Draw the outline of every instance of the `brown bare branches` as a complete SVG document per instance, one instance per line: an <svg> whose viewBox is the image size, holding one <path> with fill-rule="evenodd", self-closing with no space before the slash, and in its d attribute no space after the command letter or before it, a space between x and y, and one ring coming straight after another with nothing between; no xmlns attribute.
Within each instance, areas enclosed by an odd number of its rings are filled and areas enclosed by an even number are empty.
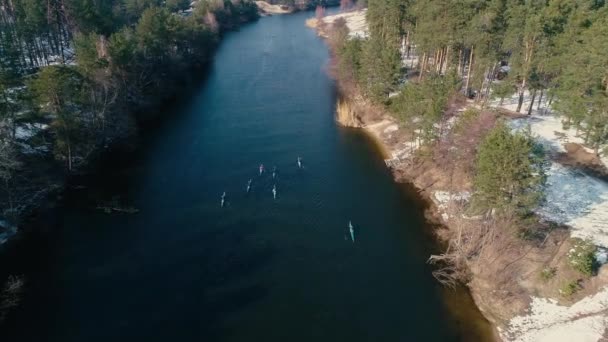
<svg viewBox="0 0 608 342"><path fill-rule="evenodd" d="M447 286L453 287L459 283L469 283L471 272L480 277L492 277L498 283L504 284L514 279L517 272L516 262L525 254L523 245L517 237L518 218L513 215L499 215L489 212L484 215L473 217L466 216L465 204L450 201L447 211L450 229L448 238L449 244L445 252L438 255L432 255L427 262L439 266L433 273L439 282Z"/></svg>

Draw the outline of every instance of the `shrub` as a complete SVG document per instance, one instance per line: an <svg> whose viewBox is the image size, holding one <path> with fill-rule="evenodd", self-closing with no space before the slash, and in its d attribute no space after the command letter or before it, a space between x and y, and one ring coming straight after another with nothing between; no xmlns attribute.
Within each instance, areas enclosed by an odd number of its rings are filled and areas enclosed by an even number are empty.
<svg viewBox="0 0 608 342"><path fill-rule="evenodd" d="M571 281L566 283L561 287L559 291L562 296L567 297L571 296L580 290L580 286L578 281L577 280L573 280Z"/></svg>
<svg viewBox="0 0 608 342"><path fill-rule="evenodd" d="M547 267L541 271L540 276L541 279L546 282L553 278L556 274L557 270L555 267Z"/></svg>
<svg viewBox="0 0 608 342"><path fill-rule="evenodd" d="M567 254L568 260L569 265L578 271L587 276L591 276L595 273L597 264L595 254L598 248L591 242L576 238L574 241L573 246Z"/></svg>
<svg viewBox="0 0 608 342"><path fill-rule="evenodd" d="M522 218L528 217L534 208L538 206L543 199L543 187L546 179L544 171L544 162L543 153L534 142L530 135L522 133L512 133L510 128L504 122L495 126L481 143L477 154L476 173L474 180L475 191L472 202L473 208L477 208L485 212L495 209L503 213L515 213Z"/></svg>

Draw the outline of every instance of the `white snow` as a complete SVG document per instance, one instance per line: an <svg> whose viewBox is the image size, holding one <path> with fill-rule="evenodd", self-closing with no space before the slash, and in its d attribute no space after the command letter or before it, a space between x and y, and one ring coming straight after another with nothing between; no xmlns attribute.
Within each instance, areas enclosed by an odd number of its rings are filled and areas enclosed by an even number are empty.
<svg viewBox="0 0 608 342"><path fill-rule="evenodd" d="M433 195L437 203L441 205L445 205L452 201L468 201L471 196L470 192L466 191L457 192L441 191L435 191Z"/></svg>
<svg viewBox="0 0 608 342"><path fill-rule="evenodd" d="M549 149L554 152L566 152L563 144L570 143L577 143L584 147L587 152L594 153L592 149L584 146L584 138L580 136L575 128L565 129L561 118L548 105L544 100L539 110L536 101L533 107L532 115L519 119L513 120L512 124L514 128L518 128L529 127L532 133L538 137L540 142ZM515 112L518 101L518 95L513 95L512 97L505 100L502 106L499 105L499 100L495 100L491 101L491 106L498 107ZM524 103L522 107L521 114L526 114L529 106L530 95L527 91L524 96ZM608 156L599 156L603 163L608 166Z"/></svg>
<svg viewBox="0 0 608 342"><path fill-rule="evenodd" d="M596 178L587 175L579 171L553 162L547 173L547 185L545 190L546 200L538 211L539 215L548 220L562 224L566 224L572 227L571 236L586 239L590 239L599 246L608 247L608 184Z"/></svg>
<svg viewBox="0 0 608 342"><path fill-rule="evenodd" d="M572 236L593 241L597 246L608 247L608 197L605 193L603 196L604 202L599 203L590 207L587 213L566 223L573 227Z"/></svg>
<svg viewBox="0 0 608 342"><path fill-rule="evenodd" d="M529 313L515 317L509 321L506 329L500 332L501 337L506 341L513 342L568 342L572 341L583 342L598 342L602 337L604 332L608 327L608 317L605 313L608 309L608 286L594 295L586 297L570 306L559 305L555 300L533 297Z"/></svg>
<svg viewBox="0 0 608 342"><path fill-rule="evenodd" d="M603 265L607 263L608 261L608 250L605 248L603 248L599 247L595 254L595 258L598 264Z"/></svg>
<svg viewBox="0 0 608 342"><path fill-rule="evenodd" d="M340 18L344 18L347 26L349 30L349 36L352 38L366 38L368 35L368 28L366 20L366 15L367 9L360 10L332 15L323 17L323 22L327 24L333 24L336 20Z"/></svg>
<svg viewBox="0 0 608 342"><path fill-rule="evenodd" d="M471 193L467 191L456 192L442 191L435 191L433 194L433 199L436 204L438 209L441 213L442 219L447 222L450 218L450 214L448 212L448 207L449 203L454 202L468 202L471 197ZM461 217L465 217L464 215Z"/></svg>
<svg viewBox="0 0 608 342"><path fill-rule="evenodd" d="M41 131L47 129L49 126L45 124L33 123L27 123L16 127L15 133L15 138L22 140L27 140L29 139Z"/></svg>
<svg viewBox="0 0 608 342"><path fill-rule="evenodd" d="M589 176L578 170L552 162L550 167L547 171L547 186L545 190L546 201L538 211L541 216L548 220L568 225L572 228L570 236L591 240L598 246L608 247L608 184L600 179ZM535 110L531 116L510 121L514 130L529 130L550 154L565 152L564 144L570 142L581 144L585 141L578 136L575 129L564 129L560 118L541 107L540 112L549 114L543 115ZM514 110L517 104L517 97L515 96L504 103L503 108Z"/></svg>
<svg viewBox="0 0 608 342"><path fill-rule="evenodd" d="M547 172L546 201L538 211L540 216L551 221L571 226L571 236L590 240L599 247L596 257L601 264L606 263L608 256L605 247L608 247L608 184L581 171L552 162ZM584 298L570 306L563 306L551 299L533 297L529 312L511 319L505 329L499 332L504 341L515 342L596 342L601 340L608 329L608 287L604 287L597 293ZM550 154L567 152L563 146L567 143L577 143L584 147L584 141L574 128L564 129L561 118L548 108L546 98L539 111L536 102L533 108L532 115L510 121L514 130L529 130ZM501 107L515 112L519 96L515 95L505 101ZM526 92L521 114L528 112L530 95ZM608 166L608 156L601 156L602 162ZM494 100L491 105L499 108L499 100ZM591 149L585 147L588 152L593 153Z"/></svg>
<svg viewBox="0 0 608 342"><path fill-rule="evenodd" d="M585 140L581 137L577 136L575 128L571 128L567 130L563 129L563 125L561 119L551 114L547 115L542 115L534 114L525 118L513 120L512 123L514 127L529 127L531 131L546 148L554 152L566 152L563 144L570 143L577 143L583 145ZM589 152L594 153L590 148L584 148Z"/></svg>

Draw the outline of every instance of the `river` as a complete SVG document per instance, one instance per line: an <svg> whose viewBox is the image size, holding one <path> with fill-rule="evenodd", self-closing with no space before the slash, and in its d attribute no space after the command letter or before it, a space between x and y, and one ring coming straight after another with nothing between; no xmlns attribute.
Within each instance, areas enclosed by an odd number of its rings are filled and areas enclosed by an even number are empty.
<svg viewBox="0 0 608 342"><path fill-rule="evenodd" d="M303 25L310 12L292 15L267 17L225 36L205 83L182 105L163 114L169 119L142 140L142 147L123 168L107 165L85 189L68 191L57 226L46 230L22 249L22 271L28 282L22 303L9 318L0 333L5 341L346 341L484 341L487 327L465 293L447 294L433 278L426 262L434 241L423 215L423 203L410 188L396 185L372 141L360 130L338 127L334 120L336 94L334 82L327 76L328 51L321 39ZM116 196L118 202L140 209L138 214L106 214L94 207L101 199L108 201ZM353 243L347 225L350 219L355 227ZM226 191L226 206L220 207L220 195ZM245 191L248 179L253 179L251 193ZM259 176L259 163L266 165L266 172ZM275 165L278 171L274 180L270 172ZM302 156L302 169L295 161ZM276 184L277 198L270 191Z"/></svg>

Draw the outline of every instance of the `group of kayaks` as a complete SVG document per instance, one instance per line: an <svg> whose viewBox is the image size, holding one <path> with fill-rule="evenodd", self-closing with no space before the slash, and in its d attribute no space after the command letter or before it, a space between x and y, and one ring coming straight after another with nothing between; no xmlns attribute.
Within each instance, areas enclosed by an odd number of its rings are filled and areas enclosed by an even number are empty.
<svg viewBox="0 0 608 342"><path fill-rule="evenodd" d="M348 223L348 229L350 234L351 240L354 244L355 240L354 231L354 226L350 220ZM224 207L226 202L226 192L224 191L221 196L221 207ZM249 179L246 188L246 192L249 193L252 187L253 179ZM275 201L277 197L277 189L276 184L273 184L272 193ZM259 176L262 176L265 171L265 168L263 164L259 164ZM276 166L274 166L272 172L272 178L276 180L277 170ZM302 160L299 156L297 159L297 164L298 168L302 169Z"/></svg>
<svg viewBox="0 0 608 342"><path fill-rule="evenodd" d="M251 191L252 187L253 179L249 179L246 186L246 192L248 193ZM226 203L226 192L223 192L221 196L220 202L222 208ZM273 197L276 201L277 195L277 189L276 184L274 184L272 190ZM259 176L262 176L265 171L265 168L263 164L260 164L259 169ZM277 172L277 167L275 166L272 171L272 178L276 180ZM299 158L298 156L297 161L298 168L302 168L302 161L300 157Z"/></svg>

